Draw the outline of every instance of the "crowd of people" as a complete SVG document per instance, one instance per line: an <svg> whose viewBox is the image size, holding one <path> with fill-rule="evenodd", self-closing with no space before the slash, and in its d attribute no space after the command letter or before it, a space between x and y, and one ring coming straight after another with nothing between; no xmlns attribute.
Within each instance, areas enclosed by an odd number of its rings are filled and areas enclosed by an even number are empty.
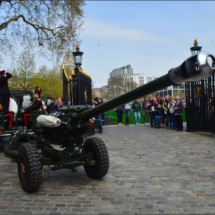
<svg viewBox="0 0 215 215"><path fill-rule="evenodd" d="M122 126L122 122L123 114L125 113L126 120L124 125L129 127L129 117L132 109L133 109L135 124L140 125L141 114L141 110L143 114L143 120L145 121L145 125L149 125L153 128L158 128L165 127L166 129L170 129L178 131L183 131L182 111L184 107L183 100L179 97L166 96L161 98L158 95L157 97L149 96L149 99L146 95L142 101L136 100L120 106L115 108L117 116L118 122L118 126ZM96 117L96 125L100 133L104 132L103 131L105 122L104 117L105 113ZM99 105L103 103L103 99L97 97L92 100L93 106ZM102 121L99 120L104 120Z"/></svg>
<svg viewBox="0 0 215 215"><path fill-rule="evenodd" d="M149 98L148 99L145 95L144 100L140 101L136 100L132 103L128 103L123 106L123 107L125 111L126 120L125 125L128 126L129 124L129 116L132 108L134 113L135 123L136 125L140 125L140 118L141 114L140 113L142 110L143 114L143 120L145 121L145 125L149 125L153 128L160 128L161 124L168 129L174 129L172 130L182 131L183 129L182 115L182 111L184 107L183 102L182 102L180 97L165 96L161 100L159 96L155 97L149 96ZM121 112L119 115L118 111L123 111L122 106L116 108L118 119L119 126L123 125L122 124L122 116Z"/></svg>

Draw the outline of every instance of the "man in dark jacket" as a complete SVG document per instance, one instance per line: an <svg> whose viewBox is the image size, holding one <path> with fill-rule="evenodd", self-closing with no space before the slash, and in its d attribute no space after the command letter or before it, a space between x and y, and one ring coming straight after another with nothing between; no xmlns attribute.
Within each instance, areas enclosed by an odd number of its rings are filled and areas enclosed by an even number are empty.
<svg viewBox="0 0 215 215"><path fill-rule="evenodd" d="M9 73L6 73L5 75L5 70L1 71L0 72L0 91L1 103L3 110L4 113L8 113L9 111L9 107L10 95L10 91L8 85L8 79L9 79L13 76Z"/></svg>
<svg viewBox="0 0 215 215"><path fill-rule="evenodd" d="M176 131L183 131L183 127L182 116L183 104L181 100L180 102L180 97L177 96L176 98L176 102L173 108L174 109L176 122L177 127Z"/></svg>
<svg viewBox="0 0 215 215"><path fill-rule="evenodd" d="M145 125L148 125L149 123L149 112L150 108L149 101L147 98L147 96L144 96L144 102L143 100L142 104L143 118L145 122Z"/></svg>
<svg viewBox="0 0 215 215"><path fill-rule="evenodd" d="M4 116L6 120L6 129L9 130L15 130L16 128L12 126L14 113L13 112L9 110L10 96L10 91L8 85L8 79L9 79L13 76L9 73L5 73L5 70L1 71L0 72L0 91L1 103L2 109L5 115Z"/></svg>
<svg viewBox="0 0 215 215"><path fill-rule="evenodd" d="M156 109L157 113L155 117L155 124L154 128L160 128L160 121L163 117L164 119L164 109L163 108L159 103Z"/></svg>
<svg viewBox="0 0 215 215"><path fill-rule="evenodd" d="M38 87L37 87L34 93L34 96L33 96L35 99L32 103L30 107L26 108L26 109L21 111L23 119L24 119L24 125L29 127L28 119L32 116L32 111L39 111L41 110L43 106L42 101L40 97L40 96L42 92L42 90Z"/></svg>

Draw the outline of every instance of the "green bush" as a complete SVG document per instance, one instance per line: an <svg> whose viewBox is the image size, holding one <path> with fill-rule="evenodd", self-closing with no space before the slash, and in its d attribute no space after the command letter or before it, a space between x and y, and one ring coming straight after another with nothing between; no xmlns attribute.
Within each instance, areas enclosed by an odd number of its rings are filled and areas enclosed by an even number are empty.
<svg viewBox="0 0 215 215"><path fill-rule="evenodd" d="M105 115L106 116L110 116L108 117L112 116L113 118L113 123L118 124L117 117L117 115L115 111L108 111L110 112L106 112ZM135 124L134 115L134 113L132 109L129 117L129 124ZM146 122L143 119L143 114L141 110L141 114L140 112L141 116L140 123L143 124ZM183 122L186 122L185 112L183 109L182 118ZM125 112L123 111L122 125L123 124L125 123ZM150 122L150 119L149 120Z"/></svg>

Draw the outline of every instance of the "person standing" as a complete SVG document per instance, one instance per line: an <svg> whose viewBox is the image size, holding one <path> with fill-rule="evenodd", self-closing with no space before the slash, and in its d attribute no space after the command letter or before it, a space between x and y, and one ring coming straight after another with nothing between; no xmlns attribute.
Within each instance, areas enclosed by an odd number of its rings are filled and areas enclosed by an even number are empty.
<svg viewBox="0 0 215 215"><path fill-rule="evenodd" d="M174 130L177 128L176 126L175 113L173 108L175 103L175 101L171 95L170 100L168 106L169 111L170 115L170 120L171 118L170 125L171 129Z"/></svg>
<svg viewBox="0 0 215 215"><path fill-rule="evenodd" d="M10 96L10 91L8 85L8 79L9 79L13 76L9 73L5 73L5 70L1 71L0 72L0 91L1 103L3 111L5 115L4 114L6 121L6 126L7 130L15 130L16 128L12 126L14 113L13 112L9 110Z"/></svg>
<svg viewBox="0 0 215 215"><path fill-rule="evenodd" d="M130 102L124 105L126 106L124 107L126 119L125 126L129 126L129 118L131 110L132 104L132 102Z"/></svg>
<svg viewBox="0 0 215 215"><path fill-rule="evenodd" d="M117 114L118 122L118 126L122 126L122 119L123 115L124 105L122 105L116 108L115 109L115 110Z"/></svg>
<svg viewBox="0 0 215 215"><path fill-rule="evenodd" d="M168 106L169 102L169 97L167 96L165 96L165 101L163 103L163 107L165 115L166 121L166 128L169 129L169 117L170 119L169 115L170 117L169 112Z"/></svg>
<svg viewBox="0 0 215 215"><path fill-rule="evenodd" d="M163 104L163 101L161 100L159 95L156 96L157 99L157 103L161 105Z"/></svg>
<svg viewBox="0 0 215 215"><path fill-rule="evenodd" d="M155 97L154 99L151 95L149 101L150 115L150 119L151 117L150 123L151 121L151 127L155 126L154 125L154 122L156 114L157 101L155 101Z"/></svg>
<svg viewBox="0 0 215 215"><path fill-rule="evenodd" d="M132 108L134 112L135 119L135 123L136 125L140 125L140 114L141 106L139 102L137 101L139 100L135 100L133 104L132 103ZM138 116L138 121L137 119Z"/></svg>
<svg viewBox="0 0 215 215"><path fill-rule="evenodd" d="M99 133L102 134L103 132L103 128L102 121L99 120L103 120L102 119L101 115L97 115L99 116L95 116L95 120L96 119L100 121L96 121L96 124L99 130ZM99 105L100 105L98 97L95 97L94 99L95 107Z"/></svg>
<svg viewBox="0 0 215 215"><path fill-rule="evenodd" d="M1 102L3 110L4 113L8 113L9 111L9 107L10 95L10 91L8 85L8 79L9 79L13 76L9 73L5 73L5 70L1 71L0 72L0 92Z"/></svg>
<svg viewBox="0 0 215 215"><path fill-rule="evenodd" d="M183 127L182 116L183 104L181 100L180 102L180 97L177 96L176 99L176 101L173 108L175 112L176 125L177 127L176 131L183 131Z"/></svg>
<svg viewBox="0 0 215 215"><path fill-rule="evenodd" d="M149 109L150 111L149 100L148 101L147 96L144 96L144 102L143 100L142 104L143 118L145 122L145 125L149 125Z"/></svg>
<svg viewBox="0 0 215 215"><path fill-rule="evenodd" d="M102 123L103 125L103 130L105 127L105 113L103 113L102 112L101 117L103 121ZM99 103L101 104L105 103L104 102L102 98L99 98Z"/></svg>

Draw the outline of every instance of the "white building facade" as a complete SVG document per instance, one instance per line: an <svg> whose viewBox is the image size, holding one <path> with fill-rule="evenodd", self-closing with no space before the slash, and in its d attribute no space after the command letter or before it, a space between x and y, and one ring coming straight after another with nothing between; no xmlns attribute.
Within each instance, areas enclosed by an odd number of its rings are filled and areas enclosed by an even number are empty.
<svg viewBox="0 0 215 215"><path fill-rule="evenodd" d="M163 89L156 92L156 95L159 95L161 97L168 95L169 96L174 96L175 92L176 93L179 95L184 95L185 93L185 85L184 83L178 86L175 86L173 85L169 87Z"/></svg>
<svg viewBox="0 0 215 215"><path fill-rule="evenodd" d="M127 78L128 81L131 81L137 83L139 85L143 85L152 81L158 78L157 76L148 76L143 73L137 73L139 74L134 74Z"/></svg>

